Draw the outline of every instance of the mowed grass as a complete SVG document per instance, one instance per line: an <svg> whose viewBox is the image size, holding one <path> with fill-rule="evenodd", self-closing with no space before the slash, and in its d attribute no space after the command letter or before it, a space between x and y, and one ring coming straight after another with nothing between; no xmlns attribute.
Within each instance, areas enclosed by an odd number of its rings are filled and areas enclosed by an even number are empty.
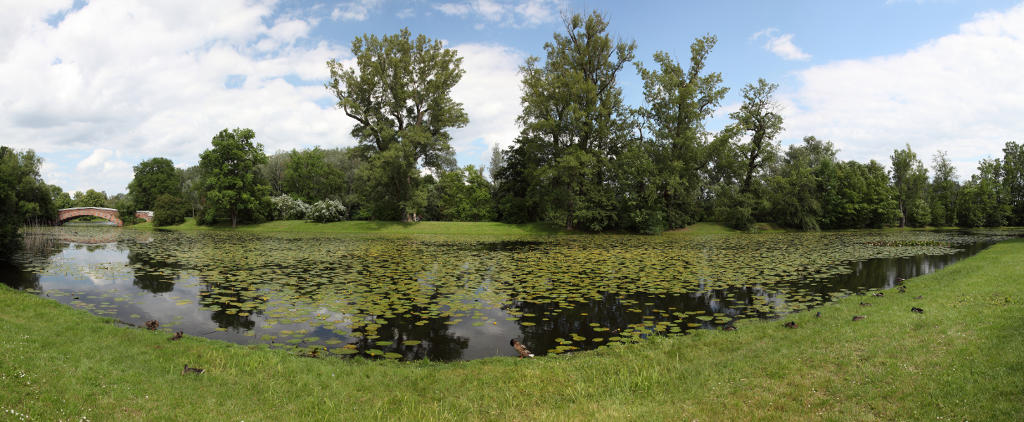
<svg viewBox="0 0 1024 422"><path fill-rule="evenodd" d="M304 358L261 347L248 347L191 337L171 343L168 333L125 327L34 295L0 287L0 414L10 419L25 414L33 420L206 420L617 420L1020 420L1024 405L1024 240L999 243L978 255L930 275L908 280L906 293L887 290L884 297L854 296L820 308L821 318L808 311L779 321L741 321L734 332L704 331L691 336L667 338L606 350L531 359L497 358L447 364ZM183 364L207 369L203 375L181 375ZM783 321L796 321L797 329L783 328ZM912 305L926 310L922 315L910 312ZM866 315L863 321L852 322L853 315Z"/></svg>

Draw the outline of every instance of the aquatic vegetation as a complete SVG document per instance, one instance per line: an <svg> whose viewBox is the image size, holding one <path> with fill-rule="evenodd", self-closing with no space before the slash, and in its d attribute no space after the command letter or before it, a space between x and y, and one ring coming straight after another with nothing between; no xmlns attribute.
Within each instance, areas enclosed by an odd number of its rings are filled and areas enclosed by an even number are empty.
<svg viewBox="0 0 1024 422"><path fill-rule="evenodd" d="M159 320L161 329L244 343L260 342L313 357L361 355L392 359L458 360L497 355L516 355L507 340L516 337L537 354L554 354L640 341L652 335L683 335L692 330L729 327L738 319L772 318L821 305L842 296L894 286L896 276L913 277L1003 238L1006 234L974 234L925 232L777 233L680 237L606 236L393 236L235 233L231 232L155 232L141 236L124 230L110 243L87 244L84 238L53 231L61 239L50 252L29 251L18 257L22 269L36 275L37 282L26 287L73 306L138 325L147 320ZM897 274L890 269L901 262L911 265ZM100 229L95 236L110 236L110 229Z"/></svg>

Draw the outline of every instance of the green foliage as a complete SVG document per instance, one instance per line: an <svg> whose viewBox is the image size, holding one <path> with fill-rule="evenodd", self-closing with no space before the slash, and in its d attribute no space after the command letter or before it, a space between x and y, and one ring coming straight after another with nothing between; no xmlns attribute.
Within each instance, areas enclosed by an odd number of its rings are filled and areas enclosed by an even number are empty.
<svg viewBox="0 0 1024 422"><path fill-rule="evenodd" d="M96 191L90 188L85 192L78 191L74 193L73 202L75 207L106 207L108 199L106 193L102 191Z"/></svg>
<svg viewBox="0 0 1024 422"><path fill-rule="evenodd" d="M295 197L288 195L281 195L270 198L273 205L273 218L277 220L301 220L306 218L310 211L310 205Z"/></svg>
<svg viewBox="0 0 1024 422"><path fill-rule="evenodd" d="M432 40L422 35L413 39L407 28L397 34L384 36L364 35L353 40L351 50L356 60L356 66L347 68L340 62L332 60L327 63L332 78L326 86L338 99L337 106L356 122L351 134L359 141L369 166L363 170L362 180L366 182L368 207L373 217L381 219L410 219L415 210L422 207L422 195L416 199L419 164L435 171L455 167L448 129L466 126L468 117L461 104L451 99L451 92L464 73L456 50L445 48L440 40Z"/></svg>
<svg viewBox="0 0 1024 422"><path fill-rule="evenodd" d="M0 261L6 261L21 246L20 226L25 223L40 224L48 223L56 219L56 208L53 200L54 188L43 181L40 174L41 159L31 150L19 152L5 146L0 146Z"/></svg>
<svg viewBox="0 0 1024 422"><path fill-rule="evenodd" d="M773 163L777 156L778 144L774 139L782 130L782 117L779 111L779 106L774 99L774 93L778 86L761 78L756 84L747 84L743 90L744 101L739 110L730 114L738 131L749 135L749 142L737 145L737 150L743 158L745 170L740 191L746 193L752 191L752 184L755 176Z"/></svg>
<svg viewBox="0 0 1024 422"><path fill-rule="evenodd" d="M206 202L203 221L209 223L214 221L218 213L223 213L230 217L232 227L236 227L240 216L248 214L251 219L257 219L261 204L267 197L269 189L262 181L256 168L267 161L262 145L253 141L255 134L251 129L236 129L232 130L224 129L212 139L213 148L205 151L200 155L200 166L203 175L202 184L205 190Z"/></svg>
<svg viewBox="0 0 1024 422"><path fill-rule="evenodd" d="M1004 154L1002 165L1002 178L1003 190L1005 194L1005 202L1009 208L1010 214L1008 217L1008 223L1017 226L1024 226L1024 144L1020 144L1013 142L1007 142L1003 150Z"/></svg>
<svg viewBox="0 0 1024 422"><path fill-rule="evenodd" d="M310 220L320 223L336 222L344 220L346 209L339 200L322 200L312 204L307 215Z"/></svg>
<svg viewBox="0 0 1024 422"><path fill-rule="evenodd" d="M156 198L165 194L175 196L181 196L181 178L170 159L157 157L142 162L134 166L134 179L128 184L128 189L137 207L142 210L149 210L155 207Z"/></svg>
<svg viewBox="0 0 1024 422"><path fill-rule="evenodd" d="M895 150L890 158L892 162L892 182L899 211L901 212L900 227L904 227L907 223L910 204L918 199L925 198L928 179L927 170L911 149L909 143L904 150Z"/></svg>
<svg viewBox="0 0 1024 422"><path fill-rule="evenodd" d="M634 191L621 192L627 197L625 215L620 218L626 228L645 233L654 233L666 228L684 227L702 217L700 206L702 192L709 188L704 174L715 159L714 150L708 142L710 135L705 127L705 120L711 117L728 91L722 84L722 75L717 72L705 72L706 61L718 38L708 34L692 42L689 68L684 68L666 53L659 51L653 55L658 69L650 70L637 63L636 67L644 83L644 97L647 105L637 111L642 120L639 129L650 134L650 140L643 139L645 145L628 149L624 154L626 163L620 163L617 175L628 180ZM638 201L633 196L643 198Z"/></svg>
<svg viewBox="0 0 1024 422"><path fill-rule="evenodd" d="M342 176L339 169L327 163L325 152L317 147L311 150L291 151L285 167L283 185L286 192L308 202L313 202L325 199L337 197L337 192L341 192Z"/></svg>
<svg viewBox="0 0 1024 422"><path fill-rule="evenodd" d="M522 111L518 119L523 128L505 161L505 171L499 171L498 183L502 186L500 211L507 220L543 218L571 229L577 227L596 231L615 226L617 218L611 161L629 135L631 129L616 78L619 71L634 58L635 43L615 42L607 32L608 24L602 16L595 12L586 17L576 15L565 19L565 34L554 34L554 41L545 44L546 60L541 66L537 57L530 57L520 69L523 79ZM537 211L523 210L535 206Z"/></svg>
<svg viewBox="0 0 1024 422"><path fill-rule="evenodd" d="M461 221L486 221L493 220L495 215L491 194L491 183L484 178L482 169L476 169L473 165L469 165L464 168L459 168L439 174L437 182L426 185L426 205L423 217L430 220Z"/></svg>
<svg viewBox="0 0 1024 422"><path fill-rule="evenodd" d="M153 225L158 227L161 226L176 225L184 222L187 211L187 204L179 197L167 194L162 194L155 199L153 210L154 212Z"/></svg>
<svg viewBox="0 0 1024 422"><path fill-rule="evenodd" d="M933 158L932 170L934 175L930 186L930 208L932 216L932 224L936 226L955 226L957 222L957 198L960 188L959 184L956 179L956 173L955 169L944 151L938 151Z"/></svg>
<svg viewBox="0 0 1024 422"><path fill-rule="evenodd" d="M996 227L1005 225L1013 212L1006 200L1006 194L1002 178L1003 172L1003 166L1000 159L982 159L978 168L978 174L972 176L971 180L965 183L960 192L957 213L958 224L965 227Z"/></svg>
<svg viewBox="0 0 1024 422"><path fill-rule="evenodd" d="M932 221L931 209L926 201L921 198L917 198L907 205L907 224L912 227L923 227Z"/></svg>

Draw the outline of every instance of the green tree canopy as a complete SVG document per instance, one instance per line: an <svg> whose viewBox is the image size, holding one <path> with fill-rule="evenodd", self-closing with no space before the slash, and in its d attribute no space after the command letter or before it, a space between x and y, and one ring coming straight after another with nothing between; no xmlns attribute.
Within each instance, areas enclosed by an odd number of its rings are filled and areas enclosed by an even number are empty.
<svg viewBox="0 0 1024 422"><path fill-rule="evenodd" d="M213 148L204 151L200 156L200 165L203 175L203 184L207 198L204 222L213 222L219 212L231 217L232 227L236 227L241 212L246 211L258 212L258 205L269 193L269 187L262 183L256 167L267 161L262 145L254 141L255 133L250 129L236 129L232 130L224 129L212 139Z"/></svg>
<svg viewBox="0 0 1024 422"><path fill-rule="evenodd" d="M607 33L608 23L598 12L584 17L578 14L564 20L565 34L554 34L554 40L545 44L546 59L542 66L538 57L530 57L520 69L523 76L522 111L518 119L523 128L506 161L506 179L498 178L502 188L515 194L503 194L503 201L527 207L539 207L544 218L562 224L571 229L578 226L591 230L599 230L616 224L617 208L615 203L611 161L621 150L632 129L617 81L618 72L634 58L635 43L617 42ZM529 214L533 212L508 210L509 214ZM526 194L527 198L516 198L517 194Z"/></svg>
<svg viewBox="0 0 1024 422"><path fill-rule="evenodd" d="M327 199L340 199L342 176L339 169L330 165L326 160L326 155L324 151L318 148L300 151L294 150L289 153L289 159L285 167L284 182L285 192L296 196L305 201L311 203Z"/></svg>
<svg viewBox="0 0 1024 422"><path fill-rule="evenodd" d="M107 207L107 203L108 199L106 193L103 191L97 191L91 188L84 192L78 191L74 193L73 201L75 207Z"/></svg>
<svg viewBox="0 0 1024 422"><path fill-rule="evenodd" d="M461 104L451 99L451 91L463 76L462 60L453 49L444 48L442 42L419 35L414 40L407 28L396 34L383 36L364 35L353 40L351 50L356 60L356 66L346 67L336 59L326 63L332 76L326 86L338 99L337 106L356 123L351 133L358 140L371 164L365 179L371 186L371 205L377 218L410 218L419 165L436 170L454 168L454 154L450 145L451 137L447 130L466 126L468 117Z"/></svg>
<svg viewBox="0 0 1024 422"><path fill-rule="evenodd" d="M24 223L29 222L39 224L51 222L56 216L56 209L53 202L53 189L42 180L39 169L43 161L31 150L19 152L5 146L0 146L0 261L6 261L20 246L19 227Z"/></svg>
<svg viewBox="0 0 1024 422"><path fill-rule="evenodd" d="M904 227L907 223L912 211L917 211L910 209L921 205L915 200L925 198L928 179L927 170L908 144L905 149L894 151L891 157L891 177L900 213L900 227ZM920 223L913 220L912 223Z"/></svg>
<svg viewBox="0 0 1024 422"><path fill-rule="evenodd" d="M774 99L774 93L778 86L761 78L756 84L747 84L743 90L744 101L739 110L730 114L731 118L735 120L735 127L750 136L749 142L739 145L738 149L743 157L745 164L745 169L740 192L745 193L751 191L754 176L769 165L776 159L779 146L774 139L782 130L783 120L777 103Z"/></svg>
<svg viewBox="0 0 1024 422"><path fill-rule="evenodd" d="M181 197L181 180L171 160L166 158L158 157L143 161L134 167L134 177L128 186L128 190L138 208L144 210L152 210L155 206L156 198L165 194L177 197Z"/></svg>

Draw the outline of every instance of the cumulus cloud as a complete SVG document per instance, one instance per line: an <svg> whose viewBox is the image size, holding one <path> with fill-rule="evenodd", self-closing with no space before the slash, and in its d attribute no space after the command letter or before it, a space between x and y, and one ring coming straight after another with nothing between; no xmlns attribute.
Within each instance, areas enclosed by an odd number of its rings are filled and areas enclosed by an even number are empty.
<svg viewBox="0 0 1024 422"><path fill-rule="evenodd" d="M886 163L893 149L909 143L923 161L930 163L931 156L938 150L946 150L962 175L975 173L978 159L986 157L1001 157L1001 146L1007 141L1021 141L1024 130L1024 87L1019 74L1024 65L1024 5L1019 5L1005 12L981 14L961 26L957 33L941 37L904 53L859 60L846 60L808 68L797 73L800 87L782 98L787 110L785 118L788 138L797 139L808 134L832 140L843 150L845 159L875 159Z"/></svg>
<svg viewBox="0 0 1024 422"><path fill-rule="evenodd" d="M453 132L455 150L464 151L471 150L478 160L486 163L489 158L489 151L472 146L481 139L486 145L504 147L509 146L519 133L519 129L515 121L521 111L520 100L521 93L518 66L524 62L525 55L518 51L504 46L488 44L461 44L454 47L463 59L463 67L466 71L464 77L454 89L452 95L455 100L462 103L470 118L470 124Z"/></svg>
<svg viewBox="0 0 1024 422"><path fill-rule="evenodd" d="M564 1L556 0L528 0L512 1L490 0L475 0L464 2L452 2L437 4L432 7L448 16L467 17L471 15L488 23L498 23L503 26L522 27L532 27L537 25L554 21L558 10L564 7ZM473 26L477 29L482 29L487 26L483 23L478 23Z"/></svg>
<svg viewBox="0 0 1024 422"><path fill-rule="evenodd" d="M86 166L94 171L60 182L65 189L82 190L91 187L119 193L131 178L129 163L155 156L165 156L179 163L196 163L199 152L209 147L210 138L223 128L252 127L268 152L311 145L333 146L354 144L348 133L352 124L331 107L331 98L321 83L329 77L324 61L333 57L348 59L347 50L327 42L314 43L307 38L317 20L298 16L279 16L270 3L241 1L195 1L191 4L96 0L73 10L71 1L48 4L41 2L20 2L12 13L0 14L0 103L5 113L0 114L0 140L16 148L32 148L47 157L89 155L84 161L64 163L68 168ZM101 178L97 170L109 172L127 168L129 175L115 180ZM46 169L50 174L65 175L51 165ZM110 167L97 166L103 160L113 160Z"/></svg>
<svg viewBox="0 0 1024 422"><path fill-rule="evenodd" d="M332 11L331 16L332 20L355 21L364 21L369 18L370 12L381 6L382 0L358 0L341 4Z"/></svg>
<svg viewBox="0 0 1024 422"><path fill-rule="evenodd" d="M750 40L757 40L764 37L766 41L763 47L774 54L786 60L808 60L811 56L803 51L792 42L793 34L777 34L779 31L775 28L768 28L752 35Z"/></svg>

